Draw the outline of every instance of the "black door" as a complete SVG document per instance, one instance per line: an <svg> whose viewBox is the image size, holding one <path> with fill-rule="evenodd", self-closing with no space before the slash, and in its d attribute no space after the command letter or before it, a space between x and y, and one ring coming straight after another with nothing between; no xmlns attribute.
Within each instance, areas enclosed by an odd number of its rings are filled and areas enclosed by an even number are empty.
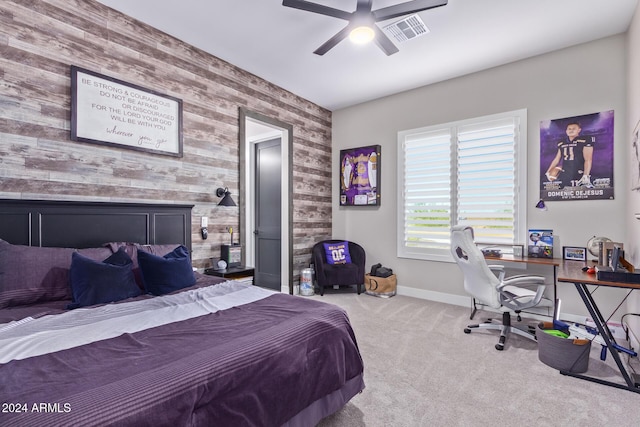
<svg viewBox="0 0 640 427"><path fill-rule="evenodd" d="M255 285L281 291L281 172L281 138L255 143L256 174L255 190L255 273L254 280Z"/></svg>

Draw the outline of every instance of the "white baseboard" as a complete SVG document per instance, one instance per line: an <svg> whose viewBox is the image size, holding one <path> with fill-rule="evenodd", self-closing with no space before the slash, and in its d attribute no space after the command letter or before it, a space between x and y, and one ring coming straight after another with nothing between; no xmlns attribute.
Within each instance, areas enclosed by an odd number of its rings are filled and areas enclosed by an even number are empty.
<svg viewBox="0 0 640 427"><path fill-rule="evenodd" d="M465 307L471 307L471 297L444 293L440 292L425 290L409 287L397 286L397 294L422 299L444 303ZM584 324L585 318L583 315L578 315L567 313L562 313L562 320ZM527 312L526 316L537 320L548 321L552 318L552 315L539 314L535 313ZM484 306L483 310L495 312L501 312L488 306Z"/></svg>
<svg viewBox="0 0 640 427"><path fill-rule="evenodd" d="M462 296L432 291L425 290L409 287L397 286L397 294L422 299L456 305L469 307L471 299L467 296Z"/></svg>

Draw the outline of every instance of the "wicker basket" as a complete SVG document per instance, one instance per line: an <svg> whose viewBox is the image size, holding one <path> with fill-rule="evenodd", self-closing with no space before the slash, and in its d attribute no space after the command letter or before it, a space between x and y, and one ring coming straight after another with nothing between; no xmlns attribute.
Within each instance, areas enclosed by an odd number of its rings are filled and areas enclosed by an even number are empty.
<svg viewBox="0 0 640 427"><path fill-rule="evenodd" d="M536 334L538 344L539 360L550 367L563 371L574 373L582 373L587 371L591 346L591 341L582 339L570 339L554 336L545 332L544 329L553 329L553 323L549 322L539 322Z"/></svg>
<svg viewBox="0 0 640 427"><path fill-rule="evenodd" d="M384 278L382 277L372 276L369 274L365 274L365 293L369 295L380 297L385 297L387 298L396 295L397 281L395 273L388 277Z"/></svg>

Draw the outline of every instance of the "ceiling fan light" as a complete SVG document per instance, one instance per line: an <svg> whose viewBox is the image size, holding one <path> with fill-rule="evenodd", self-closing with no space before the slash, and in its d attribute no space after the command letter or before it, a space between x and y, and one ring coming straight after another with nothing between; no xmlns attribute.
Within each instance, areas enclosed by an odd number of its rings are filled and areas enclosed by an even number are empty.
<svg viewBox="0 0 640 427"><path fill-rule="evenodd" d="M375 36L374 30L368 26L359 26L351 31L349 37L352 42L358 44L364 44L369 42L373 40Z"/></svg>

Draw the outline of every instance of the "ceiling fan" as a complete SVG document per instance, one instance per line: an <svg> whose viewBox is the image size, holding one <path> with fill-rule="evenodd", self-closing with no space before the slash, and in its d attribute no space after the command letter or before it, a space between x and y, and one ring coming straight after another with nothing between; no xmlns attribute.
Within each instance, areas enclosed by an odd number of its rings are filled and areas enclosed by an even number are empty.
<svg viewBox="0 0 640 427"><path fill-rule="evenodd" d="M446 5L449 0L414 0L383 8L372 10L372 0L358 0L355 12L349 12L303 0L283 0L283 6L294 8L337 18L348 21L348 25L313 52L318 55L323 55L348 36L353 37L363 37L362 41L369 41L373 39L386 55L391 55L399 51L392 41L374 23Z"/></svg>

